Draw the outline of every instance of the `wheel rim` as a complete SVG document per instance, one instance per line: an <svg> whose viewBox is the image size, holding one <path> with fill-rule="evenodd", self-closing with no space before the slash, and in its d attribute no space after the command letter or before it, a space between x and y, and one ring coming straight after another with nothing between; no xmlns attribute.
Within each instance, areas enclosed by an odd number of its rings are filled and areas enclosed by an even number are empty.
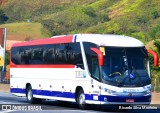
<svg viewBox="0 0 160 113"><path fill-rule="evenodd" d="M85 103L85 98L84 94L81 94L79 98L79 104L81 105Z"/></svg>
<svg viewBox="0 0 160 113"><path fill-rule="evenodd" d="M29 102L32 98L32 93L30 89L28 92L28 97L27 95Z"/></svg>

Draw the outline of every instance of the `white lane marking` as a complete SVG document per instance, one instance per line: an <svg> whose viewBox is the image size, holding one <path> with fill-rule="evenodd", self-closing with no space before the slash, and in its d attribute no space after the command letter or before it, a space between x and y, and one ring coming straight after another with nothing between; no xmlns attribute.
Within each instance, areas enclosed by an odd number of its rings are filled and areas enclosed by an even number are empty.
<svg viewBox="0 0 160 113"><path fill-rule="evenodd" d="M68 112L73 113L71 112L75 113L77 112L86 113L97 113L97 111L91 111L93 110L89 111L78 110L54 110L54 112L59 112L60 111L60 113L61 113L65 112L64 113ZM42 110L45 111L46 111L46 110ZM49 110L47 110L47 111L48 111ZM103 112L102 111L102 113L103 113ZM104 113L105 113L105 112L104 111Z"/></svg>
<svg viewBox="0 0 160 113"><path fill-rule="evenodd" d="M16 110L7 110L3 111L0 111L0 113L9 113L14 111Z"/></svg>
<svg viewBox="0 0 160 113"><path fill-rule="evenodd" d="M16 102L9 102L11 101L8 102L4 101L0 101L1 104L22 104L24 103ZM24 104L26 104L25 102Z"/></svg>
<svg viewBox="0 0 160 113"><path fill-rule="evenodd" d="M76 112L89 113L98 113L95 111L88 111L74 110L60 110L62 111L58 110L54 110L54 112L59 112L61 113L65 112L63 113L67 112L71 112L75 113ZM10 113L15 111L17 110L7 110L3 111L0 111L0 113ZM31 112L29 110L26 111ZM45 111L46 111L46 110L42 110ZM51 111L52 111L53 110L51 110ZM102 111L102 113L103 113L103 112ZM47 111L48 111L48 110L47 110ZM50 111L50 110L49 110L49 111Z"/></svg>
<svg viewBox="0 0 160 113"><path fill-rule="evenodd" d="M17 96L6 94L1 94L0 92L0 96L3 97L3 96L8 97L15 97Z"/></svg>

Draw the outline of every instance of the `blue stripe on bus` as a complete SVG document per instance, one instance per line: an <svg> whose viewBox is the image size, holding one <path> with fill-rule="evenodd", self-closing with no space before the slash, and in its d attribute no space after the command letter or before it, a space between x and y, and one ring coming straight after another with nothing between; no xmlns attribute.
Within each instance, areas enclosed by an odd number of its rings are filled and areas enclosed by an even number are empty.
<svg viewBox="0 0 160 113"><path fill-rule="evenodd" d="M107 102L126 102L126 99L134 99L135 102L150 102L151 96L152 95L146 96L120 96L102 95L98 96L98 100L94 100L93 97L97 95L94 94L85 94L85 99L88 100L98 101ZM75 99L75 93L67 92L55 91L43 90L39 90L33 89L33 94L37 95L46 96L52 96L56 97L69 98ZM15 88L11 88L11 93L20 93L25 94L26 92L26 90L25 89ZM107 101L103 101L106 100L107 97Z"/></svg>
<svg viewBox="0 0 160 113"><path fill-rule="evenodd" d="M32 92L33 90L33 94L37 95L46 96L53 96L58 97L71 98L75 98L75 94L70 92L65 92L55 91L43 90L39 90L33 89ZM11 93L20 93L25 94L26 92L26 90L25 89L17 88L11 88Z"/></svg>
<svg viewBox="0 0 160 113"><path fill-rule="evenodd" d="M77 36L76 34L74 37L74 42L76 42Z"/></svg>
<svg viewBox="0 0 160 113"><path fill-rule="evenodd" d="M12 88L10 89L11 93L20 93L25 94L26 93L26 89L16 88Z"/></svg>
<svg viewBox="0 0 160 113"><path fill-rule="evenodd" d="M33 94L37 95L48 96L62 97L67 98L75 98L75 94L70 92L65 92L55 91L41 90L33 90Z"/></svg>
<svg viewBox="0 0 160 113"><path fill-rule="evenodd" d="M32 93L36 95L47 96L59 97L66 98L70 98L75 99L75 93L67 92L55 91L43 90L39 90L33 89L32 91L34 92ZM15 88L11 88L11 93L20 93L25 94L26 92L26 90L25 89ZM87 100L93 100L93 99L93 94L85 94L86 101ZM99 101L100 99L100 97L98 97L98 100L94 100L95 101Z"/></svg>

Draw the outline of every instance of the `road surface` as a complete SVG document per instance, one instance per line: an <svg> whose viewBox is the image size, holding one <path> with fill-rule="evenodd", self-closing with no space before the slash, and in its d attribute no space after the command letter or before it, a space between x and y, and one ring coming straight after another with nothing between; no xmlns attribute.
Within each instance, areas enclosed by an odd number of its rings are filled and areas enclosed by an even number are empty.
<svg viewBox="0 0 160 113"><path fill-rule="evenodd" d="M141 106L134 106L135 110L129 108L133 108L133 106L125 107L127 106L119 106L122 108L120 111L119 107L111 105L109 106L97 106L93 105L87 110L80 110L75 103L64 102L52 101L43 101L42 104L38 104L34 105L28 104L25 97L18 97L13 95L9 93L1 93L0 91L0 113L24 113L28 112L29 113L34 110L34 112L41 113L76 113L107 113L122 112L139 113L151 113L151 112L155 113L159 113L160 111L160 109L156 110L158 109L151 110L150 108L148 111L148 109L139 110L139 107L142 109L142 107ZM154 107L156 106L152 106L150 107ZM11 109L11 110L8 109L12 108ZM4 110L7 109L9 110ZM126 109L128 110L125 110ZM29 110L31 111L28 111Z"/></svg>

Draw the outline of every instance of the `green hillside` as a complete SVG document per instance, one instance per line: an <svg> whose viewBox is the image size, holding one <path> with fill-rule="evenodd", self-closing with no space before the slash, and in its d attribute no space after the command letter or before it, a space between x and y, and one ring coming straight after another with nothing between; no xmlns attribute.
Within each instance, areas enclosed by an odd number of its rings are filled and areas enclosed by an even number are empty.
<svg viewBox="0 0 160 113"><path fill-rule="evenodd" d="M159 4L160 6L160 0L75 0L35 0L37 1L29 0L4 0L5 2L1 4L0 10L3 10L8 17L7 23L18 22L23 22L29 20L33 22L37 22L42 24L43 30L42 28L43 33L51 35L69 34L80 33L98 33L121 34L131 36L139 39L146 43L152 39L156 39L160 37L160 31L159 33L160 25L159 26L160 18L160 9Z"/></svg>
<svg viewBox="0 0 160 113"><path fill-rule="evenodd" d="M0 25L0 27L8 28L7 29L7 39L14 40L25 40L36 39L45 37L47 35L42 34L41 29L42 29L42 25L39 23L27 23L23 22L21 23L14 23L4 24Z"/></svg>

